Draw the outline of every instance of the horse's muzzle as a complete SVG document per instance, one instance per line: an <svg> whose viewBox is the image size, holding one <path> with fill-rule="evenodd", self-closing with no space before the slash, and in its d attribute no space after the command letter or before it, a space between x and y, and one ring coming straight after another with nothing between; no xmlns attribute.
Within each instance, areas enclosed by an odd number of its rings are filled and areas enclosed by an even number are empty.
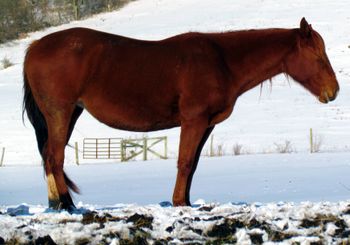
<svg viewBox="0 0 350 245"><path fill-rule="evenodd" d="M336 89L328 90L324 90L319 97L319 101L323 103L327 103L336 99L337 96L339 91L339 86L337 86Z"/></svg>

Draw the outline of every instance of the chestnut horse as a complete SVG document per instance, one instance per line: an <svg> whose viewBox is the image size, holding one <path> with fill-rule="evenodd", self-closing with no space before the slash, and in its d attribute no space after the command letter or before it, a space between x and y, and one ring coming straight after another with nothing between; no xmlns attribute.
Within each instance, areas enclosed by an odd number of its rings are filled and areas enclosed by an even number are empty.
<svg viewBox="0 0 350 245"><path fill-rule="evenodd" d="M85 109L101 122L111 127L126 130L144 132L165 129L180 126L181 130L178 163L178 169L173 198L173 206L190 205L190 187L202 148L215 125L229 117L237 99L241 94L280 73L285 73L306 88L322 102L326 103L335 99L339 88L335 74L327 57L322 37L303 18L298 29L272 29L233 31L222 33L186 33L158 41L143 41L83 28L74 28L53 33L33 42L27 51L24 63L24 110L35 129L39 151L42 157L47 178L49 206L55 209L73 209L74 205L69 190L80 191L63 171L65 146L68 142L77 119Z"/></svg>

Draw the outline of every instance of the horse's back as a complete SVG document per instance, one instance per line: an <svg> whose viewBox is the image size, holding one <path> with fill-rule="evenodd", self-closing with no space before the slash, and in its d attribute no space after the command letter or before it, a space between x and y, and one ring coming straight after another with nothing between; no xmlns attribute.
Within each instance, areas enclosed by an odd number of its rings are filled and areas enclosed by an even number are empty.
<svg viewBox="0 0 350 245"><path fill-rule="evenodd" d="M144 41L101 32L83 28L75 28L54 33L44 37L32 45L29 49L25 64L25 71L34 85L43 94L48 95L48 100L65 101L61 103L79 104L83 106L94 116L99 120L112 127L137 131L148 131L168 128L180 125L181 112L183 117L192 117L199 113L204 113L210 107L209 103L221 104L217 100L224 100L215 93L218 88L225 88L215 83L218 78L224 77L220 73L222 60L208 36L198 33L187 33L159 41Z"/></svg>
<svg viewBox="0 0 350 245"><path fill-rule="evenodd" d="M177 61L172 49L167 46L157 42L143 41L82 28L75 28L54 33L34 42L28 50L24 69L32 88L36 94L44 95L48 100L63 101L68 104L76 103L83 106L99 120L113 127L138 131L146 131L179 126L178 113L178 101L177 72L170 67L176 67ZM131 126L129 121L134 121Z"/></svg>

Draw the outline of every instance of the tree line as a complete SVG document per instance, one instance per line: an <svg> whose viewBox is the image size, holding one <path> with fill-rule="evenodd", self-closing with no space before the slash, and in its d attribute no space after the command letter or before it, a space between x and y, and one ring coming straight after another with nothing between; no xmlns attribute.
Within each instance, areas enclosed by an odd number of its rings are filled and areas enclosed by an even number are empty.
<svg viewBox="0 0 350 245"><path fill-rule="evenodd" d="M41 29L66 23L75 20L86 18L94 14L115 10L121 7L132 0L0 0L0 43L2 43L25 36L25 33L36 31Z"/></svg>

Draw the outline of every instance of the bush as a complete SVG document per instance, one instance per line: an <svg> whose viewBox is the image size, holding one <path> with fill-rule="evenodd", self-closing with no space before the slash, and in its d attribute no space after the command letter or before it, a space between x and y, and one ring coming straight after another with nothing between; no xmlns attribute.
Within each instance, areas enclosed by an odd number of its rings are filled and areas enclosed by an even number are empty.
<svg viewBox="0 0 350 245"><path fill-rule="evenodd" d="M316 153L320 152L322 144L323 144L323 138L319 136L318 137L317 135L313 137L313 143L311 147L312 147L311 151L312 153Z"/></svg>
<svg viewBox="0 0 350 245"><path fill-rule="evenodd" d="M5 57L1 60L1 64L3 68L4 69L5 69L14 65L7 57Z"/></svg>
<svg viewBox="0 0 350 245"><path fill-rule="evenodd" d="M241 144L236 143L233 147L233 151L234 155L241 155L241 151L243 147Z"/></svg>
<svg viewBox="0 0 350 245"><path fill-rule="evenodd" d="M39 30L50 26L54 26L66 23L77 19L86 18L94 14L117 9L134 0L72 0L15 0L0 0L0 44L18 38L25 33Z"/></svg>
<svg viewBox="0 0 350 245"><path fill-rule="evenodd" d="M289 153L293 152L292 145L290 141L286 140L285 142L280 144L278 143L274 143L276 147L276 151L279 153Z"/></svg>

